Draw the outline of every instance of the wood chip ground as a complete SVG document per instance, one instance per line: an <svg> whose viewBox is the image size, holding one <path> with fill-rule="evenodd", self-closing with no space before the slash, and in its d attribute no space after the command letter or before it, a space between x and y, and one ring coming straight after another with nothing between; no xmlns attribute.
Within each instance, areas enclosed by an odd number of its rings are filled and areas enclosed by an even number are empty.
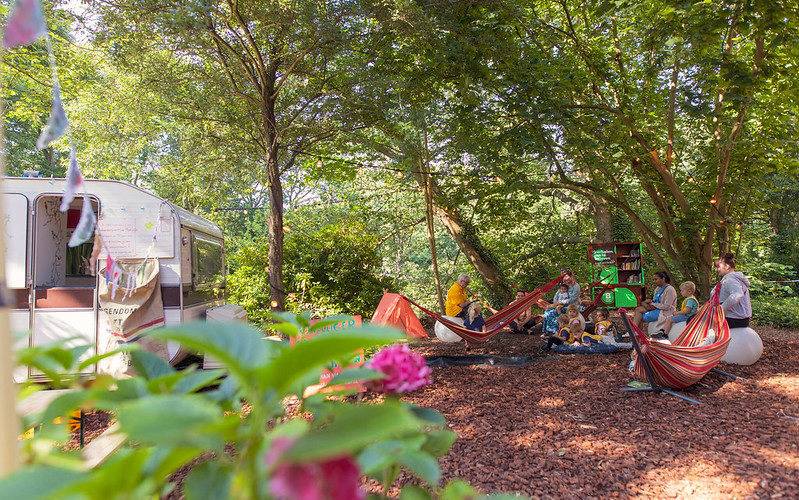
<svg viewBox="0 0 799 500"><path fill-rule="evenodd" d="M763 357L753 366L719 365L720 369L751 379L752 384L712 374L683 392L706 403L700 407L666 395L620 393L619 388L633 380L627 369L629 352L606 355L548 355L525 367L506 368L483 366L434 368L433 385L406 396L405 400L441 411L459 437L451 451L440 461L445 482L459 476L483 492L520 492L536 498L799 498L799 332L759 327L765 345ZM541 355L539 337L501 334L482 346L471 349L469 353L506 356ZM433 337L414 344L412 349L424 355L464 355L464 344L444 344ZM87 416L88 437L98 434L113 421L104 412L92 412ZM397 495L400 485L416 480L404 472L390 493ZM185 467L174 478L179 485L191 467ZM376 483L364 480L365 487L377 492ZM183 498L178 487L168 498Z"/></svg>

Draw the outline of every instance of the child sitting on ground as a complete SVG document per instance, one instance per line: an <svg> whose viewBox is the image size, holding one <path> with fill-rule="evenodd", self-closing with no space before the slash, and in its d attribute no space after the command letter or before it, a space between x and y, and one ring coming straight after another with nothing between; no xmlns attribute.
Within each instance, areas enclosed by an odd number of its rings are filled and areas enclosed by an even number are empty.
<svg viewBox="0 0 799 500"><path fill-rule="evenodd" d="M547 351L551 350L552 346L555 345L569 344L574 342L574 339L569 330L569 317L565 314L557 316L558 329L558 333L547 338L546 340L546 344L541 346L541 350Z"/></svg>
<svg viewBox="0 0 799 500"><path fill-rule="evenodd" d="M604 310L597 310L596 315L597 321L592 332L587 330L582 333L580 340L582 344L586 345L597 344L603 342L603 332L607 332L609 322L612 325L607 319L607 312ZM600 325L602 319L607 320Z"/></svg>
<svg viewBox="0 0 799 500"><path fill-rule="evenodd" d="M482 314L482 308L478 302L472 302L468 307L468 313L464 321L464 327L470 330L479 332L485 330L485 321Z"/></svg>
<svg viewBox="0 0 799 500"><path fill-rule="evenodd" d="M574 344L581 344L582 340L581 340L584 333L584 325L580 318L580 312L577 305L572 304L567 307L567 315L569 319L568 327Z"/></svg>
<svg viewBox="0 0 799 500"><path fill-rule="evenodd" d="M605 309L598 309L596 312L596 318L595 333L599 335L600 337L609 336L613 337L614 341L618 343L622 342L622 337L616 324L609 319L609 312Z"/></svg>
<svg viewBox="0 0 799 500"><path fill-rule="evenodd" d="M668 334L674 323L687 322L696 314L698 307L698 301L694 295L696 288L695 284L691 281L686 281L679 286L680 293L684 298L680 310L677 311L670 317L666 321L663 329L658 331L658 334Z"/></svg>

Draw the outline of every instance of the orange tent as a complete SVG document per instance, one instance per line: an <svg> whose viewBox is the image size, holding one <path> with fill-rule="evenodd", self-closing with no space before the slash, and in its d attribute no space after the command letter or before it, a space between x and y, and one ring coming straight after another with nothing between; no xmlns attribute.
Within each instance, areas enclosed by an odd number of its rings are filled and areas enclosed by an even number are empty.
<svg viewBox="0 0 799 500"><path fill-rule="evenodd" d="M370 322L370 323L397 327L406 332L408 338L427 338L427 335L418 318L407 301L398 294L390 293L385 293L379 304Z"/></svg>

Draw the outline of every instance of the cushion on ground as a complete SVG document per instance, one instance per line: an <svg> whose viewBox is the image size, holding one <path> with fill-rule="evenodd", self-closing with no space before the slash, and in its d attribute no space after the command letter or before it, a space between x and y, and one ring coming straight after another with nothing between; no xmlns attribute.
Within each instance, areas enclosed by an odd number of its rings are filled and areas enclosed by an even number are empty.
<svg viewBox="0 0 799 500"><path fill-rule="evenodd" d="M621 349L618 346L601 343L596 343L598 344L584 345L564 344L553 347L554 352L561 354L607 354L617 352Z"/></svg>

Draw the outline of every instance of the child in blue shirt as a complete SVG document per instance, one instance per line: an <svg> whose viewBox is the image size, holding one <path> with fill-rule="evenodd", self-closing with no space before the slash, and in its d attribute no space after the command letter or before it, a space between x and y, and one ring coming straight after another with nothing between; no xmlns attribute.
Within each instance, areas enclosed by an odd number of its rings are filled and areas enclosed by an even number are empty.
<svg viewBox="0 0 799 500"><path fill-rule="evenodd" d="M548 351L555 345L561 345L565 343L573 343L574 339L569 329L569 318L565 313L557 317L558 330L557 334L547 337L546 344L541 346L541 350Z"/></svg>
<svg viewBox="0 0 799 500"><path fill-rule="evenodd" d="M674 323L687 322L696 314L698 307L698 301L694 295L696 288L695 284L691 281L686 281L680 285L679 289L681 294L684 298L681 305L680 310L676 311L672 316L667 319L663 331L668 334Z"/></svg>
<svg viewBox="0 0 799 500"><path fill-rule="evenodd" d="M485 330L485 321L482 314L482 310L480 304L477 302L473 302L468 307L468 313L464 321L464 327L470 330L481 332Z"/></svg>

